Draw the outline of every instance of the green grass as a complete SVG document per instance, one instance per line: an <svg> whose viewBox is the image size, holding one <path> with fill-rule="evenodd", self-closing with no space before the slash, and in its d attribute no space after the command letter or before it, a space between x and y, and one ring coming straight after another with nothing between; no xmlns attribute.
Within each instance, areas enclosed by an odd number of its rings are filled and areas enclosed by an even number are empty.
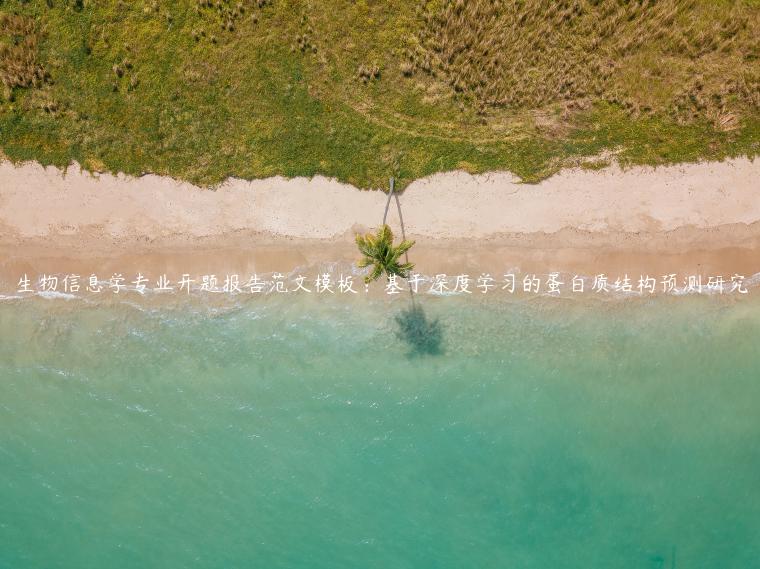
<svg viewBox="0 0 760 569"><path fill-rule="evenodd" d="M39 88L13 88L12 99L0 102L0 149L10 160L35 160L64 167L75 160L89 169L168 175L211 187L230 176L245 178L328 175L364 188L385 186L389 175L398 176L402 187L419 176L459 168L474 172L507 169L527 180L539 180L565 165L576 164L611 149L622 164L660 164L758 153L760 122L756 107L742 115L740 127L723 133L705 115L684 123L666 112L638 115L598 99L586 108L563 116L563 105L549 104L540 109L491 107L480 113L467 93L455 93L441 77L417 73L408 79L400 72L407 43L422 25L411 1L329 0L320 3L290 0L273 0L261 9L249 0L231 32L221 29L235 3L222 2L224 11L206 7L198 15L195 1L152 2L85 1L79 10L73 1L6 1L0 1L0 12L24 14L37 21L40 38L37 56L52 80ZM365 84L355 77L360 64L379 64L382 76ZM297 37L305 35L317 51L298 49ZM114 74L113 65L120 65L123 77ZM55 111L44 109L52 100ZM196 42L193 32L204 32Z"/></svg>

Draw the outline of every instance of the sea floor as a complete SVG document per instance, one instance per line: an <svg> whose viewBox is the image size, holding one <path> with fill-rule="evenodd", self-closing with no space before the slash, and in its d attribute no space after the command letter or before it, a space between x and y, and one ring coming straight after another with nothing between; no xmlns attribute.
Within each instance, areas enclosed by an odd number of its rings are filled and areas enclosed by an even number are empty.
<svg viewBox="0 0 760 569"><path fill-rule="evenodd" d="M533 568L751 569L760 565L760 301L753 298L681 297L598 300L435 297L387 299L275 297L220 304L197 299L169 305L37 298L0 301L0 568L245 567L310 569Z"/></svg>

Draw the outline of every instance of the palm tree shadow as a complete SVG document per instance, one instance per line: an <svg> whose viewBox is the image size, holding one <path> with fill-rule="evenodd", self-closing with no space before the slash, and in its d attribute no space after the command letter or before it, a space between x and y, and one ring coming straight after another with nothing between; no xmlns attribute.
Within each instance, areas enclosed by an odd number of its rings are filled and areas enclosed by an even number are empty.
<svg viewBox="0 0 760 569"><path fill-rule="evenodd" d="M443 328L438 318L429 320L422 307L414 302L410 307L402 311L394 317L398 327L396 334L399 339L408 345L409 349L408 355L411 357L427 355L442 355Z"/></svg>

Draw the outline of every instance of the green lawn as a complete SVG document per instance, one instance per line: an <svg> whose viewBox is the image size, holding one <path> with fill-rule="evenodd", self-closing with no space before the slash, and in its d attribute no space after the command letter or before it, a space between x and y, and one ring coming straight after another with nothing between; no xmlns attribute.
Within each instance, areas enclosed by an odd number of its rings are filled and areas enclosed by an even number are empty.
<svg viewBox="0 0 760 569"><path fill-rule="evenodd" d="M397 175L402 186L423 175L458 168L476 172L507 168L527 180L541 179L565 165L603 165L595 156L609 149L622 164L660 164L759 153L760 113L755 104L738 101L731 128L717 128L714 115L697 113L686 121L664 105L643 114L602 94L573 107L566 99L548 100L536 108L479 104L476 91L455 91L445 69L408 69L409 47L427 24L413 2L400 0L246 1L115 1L0 1L0 69L5 87L0 104L0 149L11 160L35 160L64 167L74 159L90 169L169 175L211 187L229 176L249 178L324 174L364 187L383 187L389 175ZM756 80L758 60L751 54L741 56L750 82ZM18 18L33 25L35 42L19 35ZM36 66L46 71L45 80L19 85ZM357 70L376 67L380 74L363 82ZM737 2L752 15L760 15L757 2ZM443 1L428 3L427 12L442 9Z"/></svg>

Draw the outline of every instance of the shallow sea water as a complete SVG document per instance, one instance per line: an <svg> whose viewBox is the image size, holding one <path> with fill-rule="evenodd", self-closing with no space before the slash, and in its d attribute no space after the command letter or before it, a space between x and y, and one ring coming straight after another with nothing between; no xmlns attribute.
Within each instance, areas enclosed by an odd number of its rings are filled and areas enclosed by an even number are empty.
<svg viewBox="0 0 760 569"><path fill-rule="evenodd" d="M407 300L319 300L288 297L214 307L198 301L184 306L90 305L77 301L33 299L0 302L0 568L129 567L383 568L526 568L715 569L760 567L760 302L752 299L672 298L618 301L421 299L421 312L410 313Z"/></svg>

